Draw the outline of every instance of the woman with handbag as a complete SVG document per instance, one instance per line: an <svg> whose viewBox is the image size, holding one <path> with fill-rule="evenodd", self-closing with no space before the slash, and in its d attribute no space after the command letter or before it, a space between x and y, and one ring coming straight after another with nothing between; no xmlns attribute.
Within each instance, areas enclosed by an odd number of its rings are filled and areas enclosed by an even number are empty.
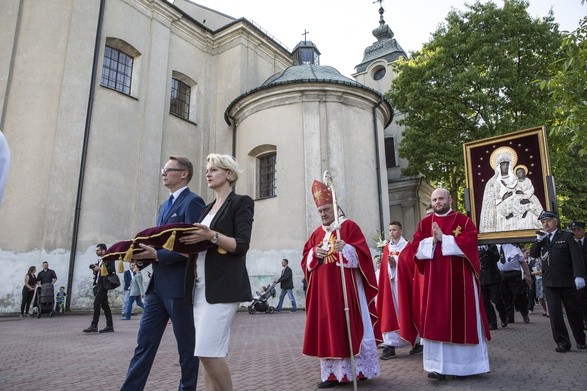
<svg viewBox="0 0 587 391"><path fill-rule="evenodd" d="M213 389L219 391L232 391L233 387L229 368L225 360L228 352L231 325L240 303L252 300L251 288L246 267L246 254L249 248L254 212L254 201L248 196L235 194L232 188L236 182L240 171L237 162L229 155L209 154L207 158L206 178L210 189L214 190L215 200L202 211L199 224L193 224L201 229L184 236L180 241L187 244L192 244L207 240L213 243L212 247L198 255L193 303L194 307L194 322L196 334L195 353L204 367L206 390Z"/></svg>

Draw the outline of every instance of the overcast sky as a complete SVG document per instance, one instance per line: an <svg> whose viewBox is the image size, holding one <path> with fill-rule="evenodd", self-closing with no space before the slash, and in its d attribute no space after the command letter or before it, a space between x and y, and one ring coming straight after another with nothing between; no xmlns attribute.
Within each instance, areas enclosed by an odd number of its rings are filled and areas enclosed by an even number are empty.
<svg viewBox="0 0 587 391"><path fill-rule="evenodd" d="M245 17L259 25L285 46L291 50L302 40L304 30L310 31L307 38L316 44L321 53L320 64L334 67L344 75L349 76L354 72L354 67L362 61L364 49L376 41L371 32L379 23L379 3L371 0L190 0L236 18ZM465 3L473 3L473 1L450 0L383 0L384 18L394 33L397 41L404 50L408 52L421 49L423 43L429 41L431 35L444 20L451 8L466 10ZM529 14L534 17L544 17L552 7L556 21L562 30L572 31L578 27L579 21L587 12L587 5L581 5L581 0L530 0ZM502 5L504 1L496 0L496 4Z"/></svg>

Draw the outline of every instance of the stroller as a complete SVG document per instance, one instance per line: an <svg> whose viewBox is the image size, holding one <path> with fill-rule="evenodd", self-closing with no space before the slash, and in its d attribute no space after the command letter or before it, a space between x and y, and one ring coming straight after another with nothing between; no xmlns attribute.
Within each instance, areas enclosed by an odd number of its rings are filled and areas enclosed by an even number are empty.
<svg viewBox="0 0 587 391"><path fill-rule="evenodd" d="M275 288L276 282L274 282L267 288L265 292L261 293L257 298L254 298L252 303L248 307L248 312L253 315L257 312L264 312L269 314L273 314L275 309L271 306L269 306L267 302L270 297L276 297L276 292Z"/></svg>
<svg viewBox="0 0 587 391"><path fill-rule="evenodd" d="M49 283L41 284L41 287L37 288L36 294L37 298L37 317L40 318L43 313L50 314L50 318L54 316L54 307L55 303L54 294L54 288L53 284Z"/></svg>

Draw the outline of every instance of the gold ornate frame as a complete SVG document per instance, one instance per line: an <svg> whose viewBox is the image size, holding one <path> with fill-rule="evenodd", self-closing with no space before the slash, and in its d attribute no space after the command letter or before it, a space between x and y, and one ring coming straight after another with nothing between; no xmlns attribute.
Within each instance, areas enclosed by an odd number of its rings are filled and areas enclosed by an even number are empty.
<svg viewBox="0 0 587 391"><path fill-rule="evenodd" d="M534 186L534 194L540 202L542 207L547 210L556 210L554 190L554 184L552 180L549 161L545 128L542 126L466 143L464 145L465 170L467 185L465 192L465 198L469 215L479 229L479 243L521 242L530 240L535 237L535 229L519 229L483 232L480 222L484 195L486 186L489 180L496 175L498 157L507 155L515 169L522 168Z"/></svg>

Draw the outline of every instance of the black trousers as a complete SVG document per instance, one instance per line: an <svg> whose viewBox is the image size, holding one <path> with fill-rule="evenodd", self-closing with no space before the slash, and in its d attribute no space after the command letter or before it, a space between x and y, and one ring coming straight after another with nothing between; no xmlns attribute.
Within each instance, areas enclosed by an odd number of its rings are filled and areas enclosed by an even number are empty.
<svg viewBox="0 0 587 391"><path fill-rule="evenodd" d="M585 325L587 325L587 287L586 287L577 291L580 305L582 310L583 318Z"/></svg>
<svg viewBox="0 0 587 391"><path fill-rule="evenodd" d="M567 319L572 331L575 341L579 344L585 344L586 338L583 328L583 317L576 290L574 287L547 287L543 287L545 296L547 303L550 316L550 321L553 337L557 345L562 345L570 348L571 344L563 316L561 301L564 305Z"/></svg>
<svg viewBox="0 0 587 391"><path fill-rule="evenodd" d="M113 327L113 322L111 310L108 301L108 291L101 286L102 285L97 285L94 290L95 296L93 308L93 317L91 325L97 327L99 321L100 313L100 309L103 309L105 317L106 317L107 327Z"/></svg>
<svg viewBox="0 0 587 391"><path fill-rule="evenodd" d="M528 298L526 292L526 284L524 280L522 280L522 275L521 271L508 271L502 273L504 280L502 283L502 293L508 319L508 321L512 321L514 318L514 308L519 311L522 315L528 315Z"/></svg>
<svg viewBox="0 0 587 391"><path fill-rule="evenodd" d="M500 320L505 323L507 319L507 314L505 306L503 301L500 283L493 283L495 284L481 285L481 291L483 299L483 302L489 325L493 325L497 326L497 320L495 311L491 303L493 302L499 314Z"/></svg>
<svg viewBox="0 0 587 391"><path fill-rule="evenodd" d="M35 291L31 291L25 286L24 285L22 292L22 298L21 311L21 315L27 314L29 313L30 305L32 301Z"/></svg>

